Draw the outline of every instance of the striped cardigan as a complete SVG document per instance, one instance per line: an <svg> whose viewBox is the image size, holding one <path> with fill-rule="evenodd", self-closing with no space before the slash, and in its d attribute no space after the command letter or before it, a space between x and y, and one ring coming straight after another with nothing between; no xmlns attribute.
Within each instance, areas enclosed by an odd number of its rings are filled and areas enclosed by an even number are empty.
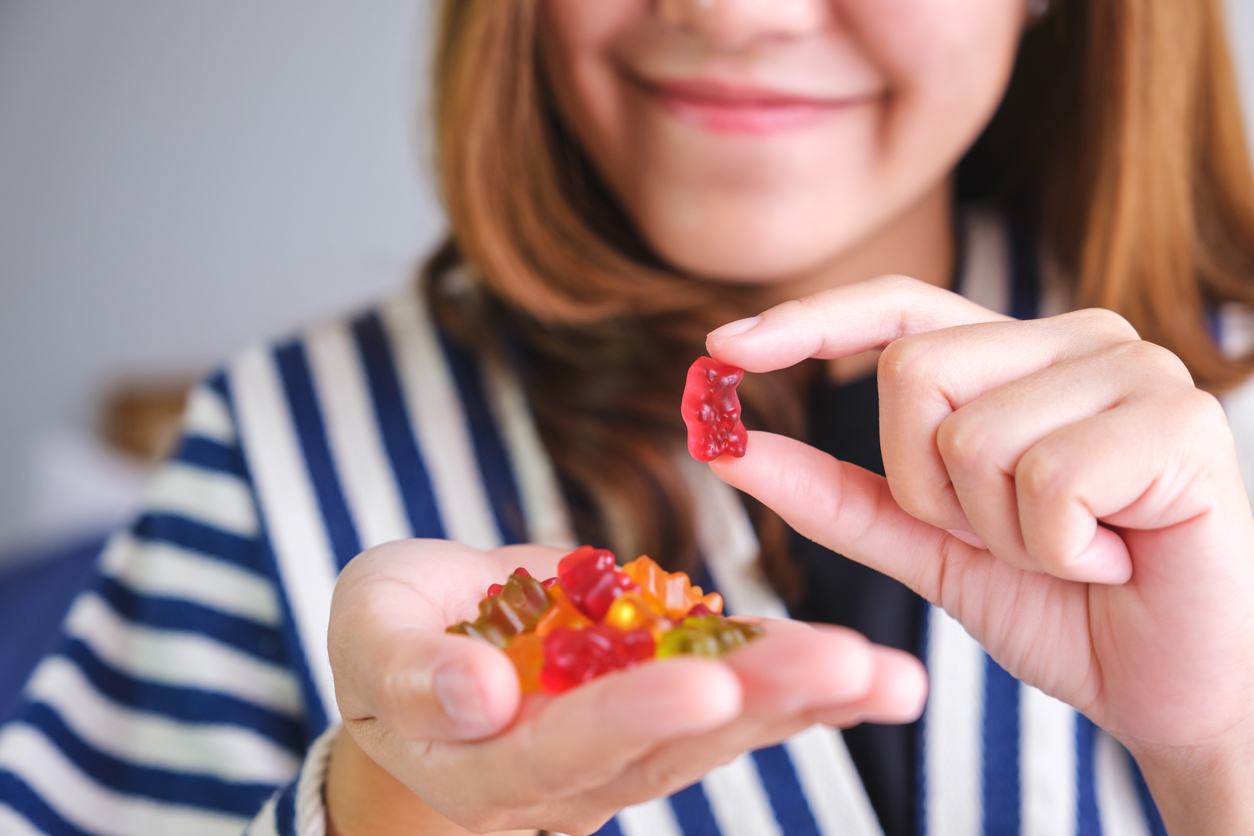
<svg viewBox="0 0 1254 836"><path fill-rule="evenodd" d="M415 293L406 293L358 317L314 327L289 342L248 350L192 393L181 446L151 486L144 512L102 555L97 576L70 608L60 646L35 669L18 718L0 730L0 835L324 834L322 790L327 751L338 720L326 647L329 604L337 573L356 553L378 543L411 536L449 538L480 548L527 541L567 546L573 543L560 491L517 384L503 368L481 363L440 337ZM927 835L1138 836L1165 833L1134 763L1118 744L1071 708L1011 678L949 617L934 607L926 620L925 657L933 685L920 733L919 830ZM679 794L624 810L600 832L630 836L690 836L694 834L868 836L881 831L838 731L815 727L777 746L743 755ZM754 571L757 541L736 494L695 462L688 467L698 504L698 534L710 576L734 613L786 617L784 605ZM994 309L1008 309L1006 239L994 219L971 216L963 292ZM1054 306L1046 287L1042 312Z"/></svg>

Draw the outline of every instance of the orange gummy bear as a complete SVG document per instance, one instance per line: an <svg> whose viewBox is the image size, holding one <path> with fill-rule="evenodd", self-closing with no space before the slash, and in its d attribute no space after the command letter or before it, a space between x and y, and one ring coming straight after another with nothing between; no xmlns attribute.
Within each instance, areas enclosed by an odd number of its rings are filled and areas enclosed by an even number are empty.
<svg viewBox="0 0 1254 836"><path fill-rule="evenodd" d="M518 674L522 693L539 692L543 690L539 678L544 661L543 646L543 638L534 632L519 633L512 637L503 650L513 664Z"/></svg>
<svg viewBox="0 0 1254 836"><path fill-rule="evenodd" d="M701 588L691 584L687 575L682 572L668 573L649 557L643 555L621 567L621 571L640 587L642 596L653 608L673 621L680 621L697 603L703 603L713 613L721 613L723 604L721 596L716 592L704 596Z"/></svg>
<svg viewBox="0 0 1254 836"><path fill-rule="evenodd" d="M557 628L566 628L578 630L591 626L592 621L576 607L565 593L560 583L549 588L548 593L552 600L552 604L536 623L534 630L535 635L542 638Z"/></svg>

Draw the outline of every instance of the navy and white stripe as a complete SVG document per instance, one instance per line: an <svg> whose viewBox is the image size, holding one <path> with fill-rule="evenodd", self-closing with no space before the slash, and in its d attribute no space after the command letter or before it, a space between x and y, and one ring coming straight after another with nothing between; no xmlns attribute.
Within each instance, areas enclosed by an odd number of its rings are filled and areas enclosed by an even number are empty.
<svg viewBox="0 0 1254 836"><path fill-rule="evenodd" d="M325 642L331 592L343 565L362 549L403 537L445 537L482 548L523 541L572 545L569 515L520 388L504 368L474 358L436 333L417 294L409 293L348 321L323 324L279 346L252 348L192 394L182 447L155 482L144 513L103 555L98 576L72 607L60 648L35 670L19 718L0 732L0 832L19 834L323 834L322 780L338 717ZM1012 679L946 614L933 609L927 620L926 654L933 685L920 739L920 831L938 836L1015 833L1043 836L1154 834L1161 831L1135 766L1119 745L1069 708ZM623 810L601 832L631 836L880 834L879 826L839 732L817 726L777 746L744 755L674 796ZM787 610L757 573L755 535L737 495L702 467L689 463L707 572L733 612L784 618ZM966 287L1007 308L1005 236L978 216L971 229Z"/></svg>
<svg viewBox="0 0 1254 836"><path fill-rule="evenodd" d="M98 577L70 608L60 647L37 667L25 691L26 704L16 720L0 731L0 829L7 833L238 834L270 795L297 771L307 745L304 699L285 647L281 598L268 565L260 519L234 426L228 382L220 375L198 388L191 396L182 445L150 489L144 513L129 530L115 537L100 559Z"/></svg>

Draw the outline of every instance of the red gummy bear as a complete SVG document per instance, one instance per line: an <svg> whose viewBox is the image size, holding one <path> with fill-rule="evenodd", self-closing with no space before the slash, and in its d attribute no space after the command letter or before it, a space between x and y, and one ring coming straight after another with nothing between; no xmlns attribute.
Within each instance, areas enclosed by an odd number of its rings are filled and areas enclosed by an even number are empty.
<svg viewBox="0 0 1254 836"><path fill-rule="evenodd" d="M637 585L626 575L616 569L615 557L611 551L582 546L561 559L558 565L558 577L566 594L574 605L595 622L600 622L615 599L624 592L637 589Z"/></svg>
<svg viewBox="0 0 1254 836"><path fill-rule="evenodd" d="M747 438L746 430L741 420L741 408L736 389L744 374L743 370L707 357L700 357L689 369L681 405L681 413L688 430L688 450L693 457L702 462L708 462L726 453L736 457L744 457Z"/></svg>
<svg viewBox="0 0 1254 836"><path fill-rule="evenodd" d="M651 633L644 629L622 632L604 624L596 624L581 630L558 628L545 636L543 646L544 663L539 676L540 684L547 693L557 694L603 674L653 658L655 651L655 642Z"/></svg>

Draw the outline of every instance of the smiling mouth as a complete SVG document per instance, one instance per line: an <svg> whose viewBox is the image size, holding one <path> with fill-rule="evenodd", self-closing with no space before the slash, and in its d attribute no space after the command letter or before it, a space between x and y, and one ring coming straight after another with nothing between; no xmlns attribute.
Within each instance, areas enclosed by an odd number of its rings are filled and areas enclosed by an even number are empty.
<svg viewBox="0 0 1254 836"><path fill-rule="evenodd" d="M629 78L667 113L681 121L710 131L728 133L769 134L801 129L813 126L848 108L868 101L869 97L828 98L787 93L760 87L735 85L703 80L648 80L628 74Z"/></svg>

